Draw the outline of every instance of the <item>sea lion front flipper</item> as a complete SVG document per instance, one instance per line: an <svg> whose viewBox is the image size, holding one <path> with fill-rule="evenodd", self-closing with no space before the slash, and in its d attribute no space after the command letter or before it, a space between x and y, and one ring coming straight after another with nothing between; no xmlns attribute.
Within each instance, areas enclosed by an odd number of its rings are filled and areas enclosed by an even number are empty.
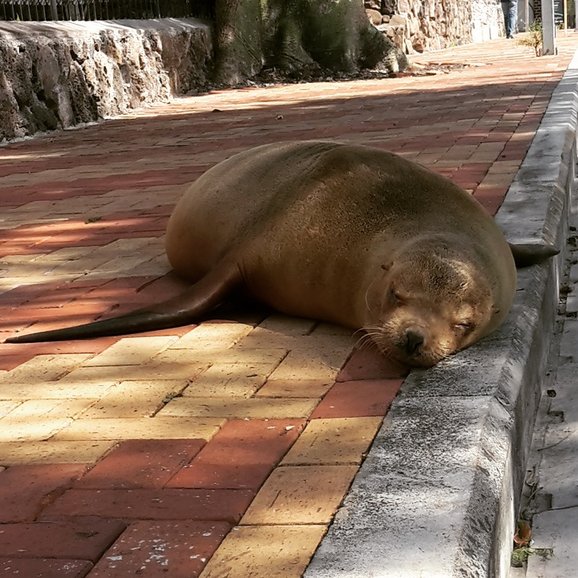
<svg viewBox="0 0 578 578"><path fill-rule="evenodd" d="M155 305L139 309L116 317L71 327L15 336L6 339L6 343L28 343L48 341L59 341L73 339L83 339L117 335L162 329L185 325L193 322L216 307L243 282L237 264L223 264L212 270L186 291L173 298Z"/></svg>
<svg viewBox="0 0 578 578"><path fill-rule="evenodd" d="M526 267L540 263L558 254L561 251L554 246L538 244L516 244L508 243L512 252L517 268L521 268Z"/></svg>

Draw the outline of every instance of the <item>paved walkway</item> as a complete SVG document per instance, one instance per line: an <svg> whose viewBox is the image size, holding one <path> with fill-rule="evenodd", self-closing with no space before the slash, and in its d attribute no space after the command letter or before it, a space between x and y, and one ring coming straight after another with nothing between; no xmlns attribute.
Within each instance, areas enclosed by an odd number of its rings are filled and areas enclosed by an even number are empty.
<svg viewBox="0 0 578 578"><path fill-rule="evenodd" d="M341 328L255 309L203 324L137 336L62 343L0 346L0 576L84 577L169 576L293 578L302 574L348 488L406 372L368 349L351 352L356 339ZM161 241L168 214L185 185L222 158L251 146L275 141L312 138L340 139L387 148L435 169L469 190L492 212L496 211L525 154L554 89L578 44L578 35L561 36L559 57L535 58L531 50L503 40L425 55L418 60L445 64L438 74L353 82L306 84L218 92L148 109L92 127L50 135L0 148L0 306L2 313L0 340L17 331L38 330L86 321L176 294L184 285L169 274Z"/></svg>

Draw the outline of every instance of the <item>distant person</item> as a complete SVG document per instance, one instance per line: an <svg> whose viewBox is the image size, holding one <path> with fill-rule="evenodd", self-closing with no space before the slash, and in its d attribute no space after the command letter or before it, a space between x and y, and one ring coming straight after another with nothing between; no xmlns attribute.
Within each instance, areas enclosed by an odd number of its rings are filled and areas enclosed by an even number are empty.
<svg viewBox="0 0 578 578"><path fill-rule="evenodd" d="M517 0L502 0L502 9L504 13L506 33L506 37L510 39L514 38L514 35L516 31L517 13Z"/></svg>

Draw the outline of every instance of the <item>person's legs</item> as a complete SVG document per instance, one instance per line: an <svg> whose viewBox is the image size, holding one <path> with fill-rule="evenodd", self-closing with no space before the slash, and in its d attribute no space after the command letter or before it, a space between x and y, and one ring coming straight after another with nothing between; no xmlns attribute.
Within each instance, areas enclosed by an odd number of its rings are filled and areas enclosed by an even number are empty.
<svg viewBox="0 0 578 578"><path fill-rule="evenodd" d="M517 17L517 2L514 0L510 0L507 7L506 22L506 32L507 38L513 38L516 31Z"/></svg>

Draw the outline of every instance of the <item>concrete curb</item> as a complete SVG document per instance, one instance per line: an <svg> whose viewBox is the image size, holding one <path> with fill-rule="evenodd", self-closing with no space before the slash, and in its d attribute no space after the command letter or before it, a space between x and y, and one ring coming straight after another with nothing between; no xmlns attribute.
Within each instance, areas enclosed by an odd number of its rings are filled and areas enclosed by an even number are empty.
<svg viewBox="0 0 578 578"><path fill-rule="evenodd" d="M382 577L413 578L507 576L514 526L532 433L558 302L558 270L564 254L546 264L520 271L517 300L504 326L487 339L430 370L412 372L404 384L346 498L304 576L308 578L373 578ZM567 228L567 212L575 174L578 97L578 52L554 93L536 136L496 218L512 242L547 242L564 248Z"/></svg>

